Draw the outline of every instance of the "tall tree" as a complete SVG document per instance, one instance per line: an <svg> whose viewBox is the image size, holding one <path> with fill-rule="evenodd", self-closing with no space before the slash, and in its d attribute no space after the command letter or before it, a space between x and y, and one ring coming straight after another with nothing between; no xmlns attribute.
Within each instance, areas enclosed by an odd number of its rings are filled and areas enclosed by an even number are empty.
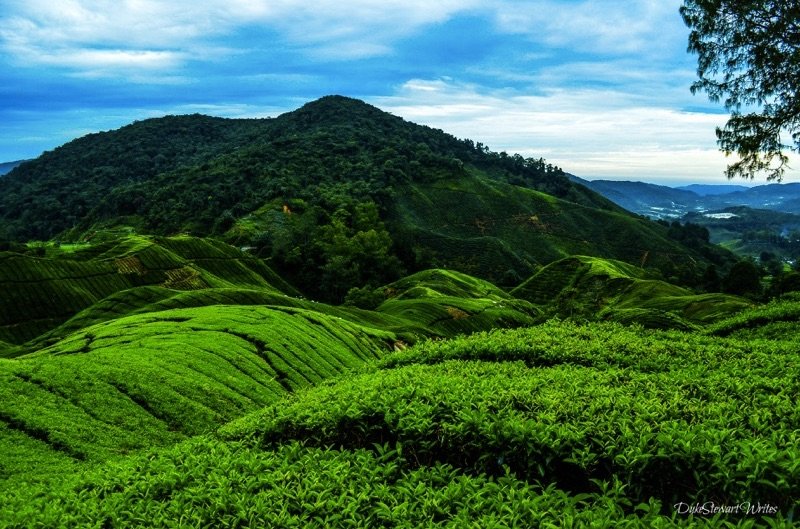
<svg viewBox="0 0 800 529"><path fill-rule="evenodd" d="M692 86L692 92L705 91L713 102L722 100L731 115L725 127L717 129L718 145L727 155L736 154L740 159L727 167L727 178L739 177L752 178L757 174L766 172L768 180L781 180L788 162L787 150L800 151L800 102L797 91L800 80L800 4L795 0L685 0L680 12L691 31L689 38L689 51L698 54L698 80Z"/></svg>

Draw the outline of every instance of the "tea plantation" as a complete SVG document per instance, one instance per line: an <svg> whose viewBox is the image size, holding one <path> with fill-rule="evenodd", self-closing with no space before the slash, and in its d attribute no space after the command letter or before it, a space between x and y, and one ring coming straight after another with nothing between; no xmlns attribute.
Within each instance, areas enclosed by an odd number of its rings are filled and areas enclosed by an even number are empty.
<svg viewBox="0 0 800 529"><path fill-rule="evenodd" d="M305 300L261 262L232 247L206 239L123 236L77 248L47 248L42 255L0 254L3 298L0 393L0 527L794 527L800 507L800 365L797 346L800 299L788 296L761 307L733 296L699 295L645 276L634 266L596 258L572 257L546 267L512 293L460 272L437 269L420 272L368 293L377 302L374 311Z"/></svg>
<svg viewBox="0 0 800 529"><path fill-rule="evenodd" d="M217 430L167 448L95 466L82 475L64 478L53 484L8 488L3 494L0 517L8 526L121 527L379 527L792 527L800 502L800 409L795 398L800 390L800 361L793 343L777 340L722 339L674 331L656 332L605 323L585 325L553 321L539 327L477 334L439 342L427 342L372 363L357 372L278 400ZM681 513L685 506L698 504L738 511L704 515Z"/></svg>

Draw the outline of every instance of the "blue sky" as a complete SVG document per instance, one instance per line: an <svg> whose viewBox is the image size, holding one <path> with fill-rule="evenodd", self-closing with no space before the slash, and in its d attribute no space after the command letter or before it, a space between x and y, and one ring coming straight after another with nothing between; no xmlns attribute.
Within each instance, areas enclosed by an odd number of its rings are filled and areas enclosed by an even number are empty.
<svg viewBox="0 0 800 529"><path fill-rule="evenodd" d="M688 88L695 78L696 58L686 53L688 31L678 13L681 0L545 0L541 1L299 0L4 0L0 5L0 162L33 157L76 137L150 117L195 112L227 117L272 117L321 96L334 93L360 98L396 115L487 144L493 149L544 158L579 176L673 183L703 182L724 183L725 157L716 150L714 128L725 123L726 114L702 94L692 96ZM788 173L786 181L798 181L798 171Z"/></svg>

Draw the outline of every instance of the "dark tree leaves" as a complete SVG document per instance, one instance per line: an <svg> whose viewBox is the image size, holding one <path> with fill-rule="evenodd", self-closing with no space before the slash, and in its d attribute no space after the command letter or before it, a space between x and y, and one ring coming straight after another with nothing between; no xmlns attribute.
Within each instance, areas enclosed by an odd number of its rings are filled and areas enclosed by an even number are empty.
<svg viewBox="0 0 800 529"><path fill-rule="evenodd" d="M768 180L781 180L788 163L787 150L800 151L800 102L797 91L800 74L800 5L794 0L685 0L680 12L690 29L689 50L698 55L698 81L692 85L692 92L705 91L712 101L722 101L731 114L725 127L717 129L718 145L728 155L737 154L740 160L728 166L726 173L729 178L739 177L752 178L758 173L766 172Z"/></svg>

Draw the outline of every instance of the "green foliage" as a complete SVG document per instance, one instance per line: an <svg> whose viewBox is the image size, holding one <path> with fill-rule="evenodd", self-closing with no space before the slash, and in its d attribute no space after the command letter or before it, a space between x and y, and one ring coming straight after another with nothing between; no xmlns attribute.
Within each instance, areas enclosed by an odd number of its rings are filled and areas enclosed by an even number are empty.
<svg viewBox="0 0 800 529"><path fill-rule="evenodd" d="M546 307L546 311L552 315L583 320L604 320L630 324L638 324L648 328L665 329L669 328L690 330L728 316L749 306L749 302L743 299L721 294L696 294L689 290L658 280L650 278L644 270L623 262L584 256L572 256L547 265L518 287L511 291L512 295Z"/></svg>
<svg viewBox="0 0 800 529"><path fill-rule="evenodd" d="M310 390L288 405L272 406L222 428L224 439L245 439L267 449L299 438L309 445L354 449L399 443L408 460L425 467L444 463L479 474L501 476L508 472L529 482L556 483L559 488L577 493L598 492L599 483L623 482L630 505L656 500L663 506L706 498L730 504L759 498L787 510L798 506L796 436L797 414L793 396L800 371L793 344L749 343L678 333L648 333L609 324L585 326L554 322L539 327L483 334L436 343L429 342L382 360L380 370Z"/></svg>
<svg viewBox="0 0 800 529"><path fill-rule="evenodd" d="M732 214L719 217L703 212L690 212L683 218L687 221L702 225L710 231L710 241L730 249L738 255L745 257L759 258L762 253L767 252L775 255L780 260L793 260L800 255L800 216L784 212L741 206L731 206L715 212Z"/></svg>
<svg viewBox="0 0 800 529"><path fill-rule="evenodd" d="M461 305L447 317L454 322L480 321L520 303L487 282L448 270L429 270L375 291L388 297L375 313L294 300L299 309L275 306L285 295L240 289L207 289L175 293L159 287L146 287L154 305L206 303L208 298L273 302L273 307L220 305L163 311L124 317L74 333L56 345L20 359L0 361L0 447L7 455L0 465L0 520L7 526L119 527L226 526L463 526L468 527L561 526L566 518L579 526L660 527L720 527L791 526L790 516L800 508L797 395L800 368L792 335L752 340L741 330L796 320L796 299L749 311L711 329L711 334L647 331L615 324L550 321L542 325L429 341L387 355L398 343L394 334L374 329L401 324L447 330L448 326L427 318ZM677 514L674 504L712 501L729 506L753 500L779 508L768 516L718 515L710 518ZM598 272L623 280L636 270L623 263L597 261ZM232 419L213 435L174 444L188 436L209 431ZM145 446L173 446L137 456ZM345 318L373 321L372 328L352 323Z"/></svg>
<svg viewBox="0 0 800 529"><path fill-rule="evenodd" d="M739 176L751 178L757 173L766 171L768 179L780 179L788 162L784 149L800 150L800 136L796 133L800 118L796 97L800 67L800 40L799 35L800 13L794 3L781 0L754 1L708 0L685 0L680 12L690 29L689 50L698 55L698 81L692 85L692 92L705 91L713 101L721 101L732 114L725 127L717 129L718 144L726 154L737 154L740 160L727 167L728 178ZM792 135L793 145L785 145L782 136L784 131ZM743 107L751 112L742 114Z"/></svg>
<svg viewBox="0 0 800 529"><path fill-rule="evenodd" d="M268 451L206 438L199 438L164 451L120 465L114 465L55 490L43 490L37 498L8 494L0 508L0 516L11 528L31 526L88 527L187 527L269 527L304 528L355 527L463 527L486 528L515 527L563 527L565 519L578 526L610 526L626 528L715 527L719 522L694 518L684 519L659 516L657 502L629 506L617 487L606 495L592 494L572 496L554 487L528 483L510 474L496 478L466 473L445 464L416 468L404 453L403 445L376 446L374 450L345 451L306 447L296 442Z"/></svg>
<svg viewBox="0 0 800 529"><path fill-rule="evenodd" d="M21 345L49 331L51 343L66 333L51 334L53 330L81 312L100 303L93 309L94 315L88 319L93 323L147 305L169 296L169 292L232 287L255 289L276 294L296 292L260 260L218 241L188 237L164 238L159 237L125 236L96 244L75 248L50 247L45 250L49 257L5 252L0 252L0 291L2 295L0 306L0 340Z"/></svg>
<svg viewBox="0 0 800 529"><path fill-rule="evenodd" d="M153 197L129 193L124 202L115 190L135 187L159 174L187 165L201 164L243 143L255 140L263 132L263 124L255 120L230 120L194 115L190 116L174 116L137 122L112 133L92 134L76 140L19 167L11 176L0 181L0 209L3 213L0 233L15 240L47 240L59 233L81 225L85 229L98 220L133 215Z"/></svg>
<svg viewBox="0 0 800 529"><path fill-rule="evenodd" d="M345 298L345 304L366 310L375 310L384 300L384 296L382 292L369 287L353 287L348 292Z"/></svg>
<svg viewBox="0 0 800 529"><path fill-rule="evenodd" d="M322 301L339 303L343 301L347 292L353 288L362 288L366 285L376 286L398 279L404 271L399 259L395 256L391 237L379 217L377 205L373 202L362 202L349 206L341 205L329 216L317 206L301 212L289 210L279 214L282 218L268 225L263 233L267 246L262 246L260 253L268 253L271 258L271 264L294 284L303 285L303 290L312 297Z"/></svg>
<svg viewBox="0 0 800 529"><path fill-rule="evenodd" d="M794 293L771 301L767 304L744 311L709 326L704 332L712 335L737 337L745 339L757 337L782 340L795 340L800 339L800 327L796 324L800 316L800 298Z"/></svg>
<svg viewBox="0 0 800 529"><path fill-rule="evenodd" d="M222 427L214 436L200 436L165 449L112 462L50 483L23 483L0 489L0 518L7 526L114 527L228 526L257 527L462 527L563 526L566 519L576 526L651 527L792 527L792 516L800 506L796 402L800 369L793 342L733 340L678 332L649 332L613 324L582 325L552 321L538 327L487 333L438 342L428 342L384 358L376 366L271 403L259 411ZM677 513L675 503L708 503L732 506L748 501L772 506L767 514L686 515Z"/></svg>
<svg viewBox="0 0 800 529"><path fill-rule="evenodd" d="M722 282L723 291L732 294L757 298L762 294L761 275L761 269L749 260L744 260L735 264L723 279Z"/></svg>
<svg viewBox="0 0 800 529"><path fill-rule="evenodd" d="M667 237L667 230L646 220L634 218L583 186L573 184L559 168L540 160L494 152L470 140L460 140L441 131L410 123L356 100L331 95L269 120L226 120L196 116L172 117L147 121L107 133L87 136L23 165L0 181L0 238L21 241L58 237L64 241L93 240L96 231L131 226L143 233L216 235L238 246L255 246L273 267L309 297L339 304L351 288L375 287L398 279L406 273L436 267L455 269L511 288L542 265L571 254L592 254L655 267L685 283L695 281L708 261L724 267L731 256L698 242L692 247Z"/></svg>
<svg viewBox="0 0 800 529"><path fill-rule="evenodd" d="M149 446L170 444L185 436L199 434L292 392L375 360L394 340L393 334L353 324L340 319L301 309L221 306L179 309L122 318L107 323L92 326L34 354L12 361L3 361L0 371L0 440L4 453L14 452L14 458L4 459L1 478L37 475L34 460L99 461Z"/></svg>
<svg viewBox="0 0 800 529"><path fill-rule="evenodd" d="M513 298L492 284L482 280L451 270L434 269L416 273L376 291L386 300L377 307L378 312L414 322L419 326L415 331L424 336L437 336L446 337L499 327L516 327L532 325L540 321L542 314L539 309L526 301Z"/></svg>

